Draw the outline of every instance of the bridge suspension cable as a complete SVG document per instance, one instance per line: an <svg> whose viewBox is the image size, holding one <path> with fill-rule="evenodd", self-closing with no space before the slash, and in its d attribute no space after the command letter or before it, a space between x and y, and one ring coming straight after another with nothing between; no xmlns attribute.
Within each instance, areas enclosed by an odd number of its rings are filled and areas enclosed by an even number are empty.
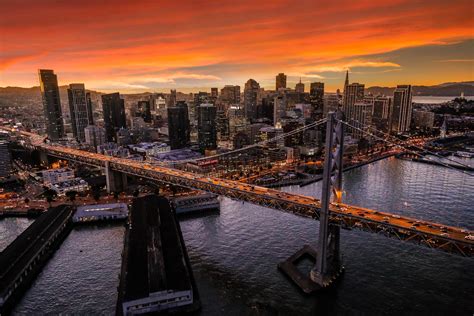
<svg viewBox="0 0 474 316"><path fill-rule="evenodd" d="M306 130L326 123L327 119L325 118L320 120L306 125L291 131L287 133L278 135L272 138L258 142L254 144L250 145L237 149L226 152L205 157L190 159L178 160L174 160L159 162L154 162L154 164L163 165L178 165L187 163L200 161L218 158L222 156L230 155L244 151L253 148L265 145L269 143L275 142L289 136L300 133Z"/></svg>
<svg viewBox="0 0 474 316"><path fill-rule="evenodd" d="M471 168L471 166L450 158L442 156L436 153L416 145L409 145L427 153L428 153L441 159L444 159L459 165L467 168ZM370 129L371 129L383 135L391 138L396 140L397 141L401 141L398 138L385 132L379 130L372 126L363 123L357 120L351 118L350 120Z"/></svg>
<svg viewBox="0 0 474 316"><path fill-rule="evenodd" d="M387 143L391 145L402 149L410 153L418 155L419 153L404 146L389 140L385 139L359 127L353 125L346 121L338 120L342 123L363 133L370 136ZM472 173L462 170L455 168L451 165L450 165L438 160L434 160L430 157L425 157L429 160L440 164L446 167L470 176L474 176ZM371 127L356 120L352 119L352 120L365 127L369 128ZM446 158L434 153L429 151L425 151L436 156L439 158ZM470 168L470 166L460 163L454 160L452 161L457 163L462 166ZM392 137L394 137L378 130L375 130L385 135ZM425 150L417 146L412 146L424 151ZM401 141L398 138L397 141Z"/></svg>

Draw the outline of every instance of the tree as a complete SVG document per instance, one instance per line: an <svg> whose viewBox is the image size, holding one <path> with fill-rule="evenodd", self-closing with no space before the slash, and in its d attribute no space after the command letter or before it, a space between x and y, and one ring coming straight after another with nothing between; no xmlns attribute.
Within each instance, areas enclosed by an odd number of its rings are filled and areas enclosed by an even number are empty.
<svg viewBox="0 0 474 316"><path fill-rule="evenodd" d="M75 204L76 197L78 193L78 192L74 190L73 190L66 192L66 195L72 203L74 206Z"/></svg>
<svg viewBox="0 0 474 316"><path fill-rule="evenodd" d="M43 194L45 196L47 203L48 201L49 207L52 207L52 203L57 195L56 191L53 190L49 188L45 190Z"/></svg>

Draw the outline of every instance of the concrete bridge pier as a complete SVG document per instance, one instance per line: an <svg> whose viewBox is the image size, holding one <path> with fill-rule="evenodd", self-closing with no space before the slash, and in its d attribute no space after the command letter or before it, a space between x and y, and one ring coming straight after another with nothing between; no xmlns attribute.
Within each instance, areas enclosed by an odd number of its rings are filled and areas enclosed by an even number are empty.
<svg viewBox="0 0 474 316"><path fill-rule="evenodd" d="M126 190L127 186L127 176L124 174L120 172L115 171L111 169L109 161L105 161L105 165L106 185L108 193L119 192Z"/></svg>

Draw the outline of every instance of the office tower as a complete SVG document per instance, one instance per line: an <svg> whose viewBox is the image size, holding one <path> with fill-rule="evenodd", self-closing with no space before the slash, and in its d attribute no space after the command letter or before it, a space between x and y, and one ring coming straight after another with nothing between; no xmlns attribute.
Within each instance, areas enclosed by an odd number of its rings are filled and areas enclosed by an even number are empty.
<svg viewBox="0 0 474 316"><path fill-rule="evenodd" d="M205 153L206 150L213 150L217 149L217 139L216 116L216 107L211 104L201 104L198 108L198 135L199 147L201 152Z"/></svg>
<svg viewBox="0 0 474 316"><path fill-rule="evenodd" d="M97 150L97 146L99 146L105 143L106 142L106 138L105 131L103 128L96 126L92 125L88 125L84 130L85 138L85 143L96 150Z"/></svg>
<svg viewBox="0 0 474 316"><path fill-rule="evenodd" d="M229 105L239 104L240 102L240 86L227 85L221 89L220 100L222 102Z"/></svg>
<svg viewBox="0 0 474 316"><path fill-rule="evenodd" d="M8 146L8 141L6 141L2 140L1 142L0 140L0 177L6 177L10 175L11 169L11 158Z"/></svg>
<svg viewBox="0 0 474 316"><path fill-rule="evenodd" d="M318 120L322 118L324 110L324 83L320 82L314 82L310 84L310 96L309 96L312 109L312 116L313 120Z"/></svg>
<svg viewBox="0 0 474 316"><path fill-rule="evenodd" d="M353 112L352 110L353 119L351 124L359 129L353 129L352 136L357 139L363 138L367 138L367 134L363 132L369 132L369 127L372 123L372 110L373 106L371 103L361 102L356 102L353 106Z"/></svg>
<svg viewBox="0 0 474 316"><path fill-rule="evenodd" d="M171 149L178 149L183 148L188 146L190 142L190 125L188 113L188 109L187 105L185 101L178 101L174 107L170 107L167 109L168 115L168 123L169 137L170 145Z"/></svg>
<svg viewBox="0 0 474 316"><path fill-rule="evenodd" d="M377 119L381 119L388 120L389 116L389 112L391 107L391 103L392 99L387 97L376 97L374 100L373 114L373 118Z"/></svg>
<svg viewBox="0 0 474 316"><path fill-rule="evenodd" d="M143 118L144 122L149 123L152 121L151 108L151 104L149 100L141 100L143 101L138 101L138 104L137 104L140 115Z"/></svg>
<svg viewBox="0 0 474 316"><path fill-rule="evenodd" d="M171 89L170 91L170 95L168 105L168 107L172 107L175 106L177 100L177 96L176 91L175 89Z"/></svg>
<svg viewBox="0 0 474 316"><path fill-rule="evenodd" d="M412 89L411 85L398 85L394 92L390 123L391 131L400 133L409 131L411 122L412 112Z"/></svg>
<svg viewBox="0 0 474 316"><path fill-rule="evenodd" d="M217 98L218 96L218 88L211 88L211 97L213 98Z"/></svg>
<svg viewBox="0 0 474 316"><path fill-rule="evenodd" d="M94 125L93 110L92 102L91 97L91 95L88 91L86 94L87 113L88 121L88 125Z"/></svg>
<svg viewBox="0 0 474 316"><path fill-rule="evenodd" d="M68 89L67 89L69 105L71 122L74 138L79 142L85 142L85 138L84 129L89 125L88 110L88 103L84 84L77 83L75 84L70 84Z"/></svg>
<svg viewBox="0 0 474 316"><path fill-rule="evenodd" d="M44 115L46 120L46 127L48 138L54 141L61 139L64 135L64 128L62 116L62 112L57 77L52 70L39 69L38 73L39 75L40 86L42 98Z"/></svg>
<svg viewBox="0 0 474 316"><path fill-rule="evenodd" d="M124 100L120 98L120 93L113 93L109 94L102 95L102 104L103 108L104 122L106 134L106 138L108 142L112 142L117 141L117 137L116 132L121 128L126 128L126 122Z"/></svg>
<svg viewBox="0 0 474 316"><path fill-rule="evenodd" d="M277 91L281 88L286 88L287 86L286 81L287 83L287 76L283 73L279 73L276 77L276 91Z"/></svg>
<svg viewBox="0 0 474 316"><path fill-rule="evenodd" d="M274 97L270 96L269 96L262 98L262 102L258 105L257 116L260 119L268 120L268 122L272 124L274 119Z"/></svg>
<svg viewBox="0 0 474 316"><path fill-rule="evenodd" d="M337 95L338 94L327 94L329 95L325 95L323 99L323 117L326 117L328 112L336 112L339 108L339 99Z"/></svg>
<svg viewBox="0 0 474 316"><path fill-rule="evenodd" d="M298 93L304 93L305 87L305 86L301 81L301 77L299 83L297 83L295 87L295 91Z"/></svg>
<svg viewBox="0 0 474 316"><path fill-rule="evenodd" d="M363 101L364 97L364 84L354 83L350 84L348 84L345 88L344 93L343 106L343 110L345 114L346 120L349 120L353 118L353 108L355 103L361 101Z"/></svg>
<svg viewBox="0 0 474 316"><path fill-rule="evenodd" d="M228 140L230 133L229 119L226 115L225 111L219 110L217 110L216 116L216 120L217 130L219 134L220 140Z"/></svg>
<svg viewBox="0 0 474 316"><path fill-rule="evenodd" d="M256 119L258 100L260 86L255 80L251 79L250 79L246 82L244 90L244 108L245 116L248 120L252 121Z"/></svg>

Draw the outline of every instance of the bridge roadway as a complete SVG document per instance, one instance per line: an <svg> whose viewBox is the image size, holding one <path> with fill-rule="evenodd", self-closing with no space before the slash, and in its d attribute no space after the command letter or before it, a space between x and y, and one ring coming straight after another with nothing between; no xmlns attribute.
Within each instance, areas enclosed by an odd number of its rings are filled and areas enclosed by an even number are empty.
<svg viewBox="0 0 474 316"><path fill-rule="evenodd" d="M314 219L319 219L319 213L321 205L320 200L312 197L289 193L230 180L215 178L184 171L100 154L44 143L42 137L36 134L21 132L22 136L27 136L35 148L45 151L52 156L94 166L105 168L107 160L111 169L127 174L166 183L205 191L228 197L237 200L244 201ZM469 235L474 236L474 232L464 229L373 210L341 203L332 203L330 207L330 222L348 230L354 228L369 232L382 234L388 237L420 244L430 248L442 250L464 256L472 256L474 251L474 241L465 238Z"/></svg>

